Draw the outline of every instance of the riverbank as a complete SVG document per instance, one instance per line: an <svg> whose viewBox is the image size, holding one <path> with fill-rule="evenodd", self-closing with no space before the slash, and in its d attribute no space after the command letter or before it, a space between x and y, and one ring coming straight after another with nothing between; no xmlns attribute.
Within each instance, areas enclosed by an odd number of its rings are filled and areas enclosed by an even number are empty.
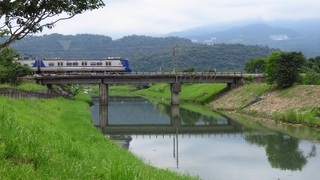
<svg viewBox="0 0 320 180"><path fill-rule="evenodd" d="M262 83L250 83L252 84L247 84L227 92L207 105L207 107L213 110L226 111L232 111L236 113L249 115L281 122L295 124L300 124L312 127L320 127L320 86L306 85L298 85L285 89L275 89L275 87Z"/></svg>
<svg viewBox="0 0 320 180"><path fill-rule="evenodd" d="M162 179L196 179L193 177L177 173L169 170L155 168L148 164L128 151L120 147L107 138L92 125L91 115L88 110L89 106L87 102L91 97L82 93L73 100L68 100L63 98L49 99L16 99L0 96L0 164L0 169L1 179Z"/></svg>
<svg viewBox="0 0 320 180"><path fill-rule="evenodd" d="M113 142L106 138L92 126L90 114L88 107L89 96L81 93L82 97L78 96L76 101L61 98L45 100L25 99L17 100L0 96L0 118L1 122L0 133L0 174L6 179L21 179L26 177L33 179L53 178L58 179L172 179L194 179L192 177L165 170L158 169L143 163L143 161L127 151L117 146ZM244 113L249 114L253 117L266 117L272 119L279 117L286 117L294 111L295 118L300 118L296 115L303 112L305 117L309 116L317 120L317 113L320 105L318 101L320 86L297 86L283 90L274 90L274 87L264 84L252 83L234 89L212 100L225 87L214 84L189 84L183 85L181 96L182 102L198 102L199 97L204 97L205 101L212 101L205 106L213 110L227 110L232 113ZM138 95L156 99L161 102L170 102L169 85L159 84L148 89L140 90L130 87L124 87L128 91L124 94ZM119 93L123 87L116 87L110 87L110 92L114 91ZM307 133L306 136L314 136ZM305 130L301 129L300 134ZM292 102L296 106L291 106Z"/></svg>
<svg viewBox="0 0 320 180"><path fill-rule="evenodd" d="M279 122L301 125L305 125L311 127L320 127L320 100L320 86L308 85L298 85L285 89L276 89L274 86L263 83L252 82L233 89L229 91L225 91L226 86L223 84L183 84L181 93L180 94L180 100L182 104L189 103L201 104L212 110L216 111L243 114ZM155 84L149 88L140 90L125 87L123 92L126 94L141 96L150 100L170 104L170 89L169 84ZM121 95L121 87L111 87L110 92L117 92L116 95Z"/></svg>

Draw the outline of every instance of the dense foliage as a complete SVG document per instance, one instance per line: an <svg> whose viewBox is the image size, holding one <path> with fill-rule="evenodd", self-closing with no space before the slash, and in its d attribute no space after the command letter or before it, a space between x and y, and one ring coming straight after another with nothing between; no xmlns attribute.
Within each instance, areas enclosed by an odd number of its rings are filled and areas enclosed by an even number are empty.
<svg viewBox="0 0 320 180"><path fill-rule="evenodd" d="M45 28L52 28L57 22L71 18L86 11L91 10L97 9L104 6L104 2L101 0L71 0L67 1L55 0L40 0L42 1L34 0L17 0L13 1L5 0L0 2L0 20L5 23L0 26L0 36L9 35L4 42L0 43L0 48L4 47L8 45L16 40L20 40L29 34L35 34L42 31Z"/></svg>
<svg viewBox="0 0 320 180"><path fill-rule="evenodd" d="M301 72L305 62L305 58L303 54L300 52L284 52L276 51L278 52L273 52L268 58L266 64L266 72L265 70L268 85L269 84L277 84L277 86L282 87L289 87L291 86L299 80Z"/></svg>
<svg viewBox="0 0 320 180"><path fill-rule="evenodd" d="M11 48L7 48L9 47L5 48L2 48L0 51L0 83L9 83L15 85L19 84L20 82L19 76L20 77L32 74L32 72L30 68L26 66L22 66L18 63L12 60L20 55L16 51Z"/></svg>
<svg viewBox="0 0 320 180"><path fill-rule="evenodd" d="M313 58L309 58L307 62L305 67L306 69L305 71L313 70L314 71L317 73L320 73L320 56L317 56Z"/></svg>
<svg viewBox="0 0 320 180"><path fill-rule="evenodd" d="M245 71L248 73L263 73L265 70L266 62L266 58L260 57L259 58L255 58L251 59L246 62L245 63Z"/></svg>
<svg viewBox="0 0 320 180"><path fill-rule="evenodd" d="M126 36L120 39L114 40L107 36L83 34L73 36L69 35L52 34L41 36L27 37L11 45L23 56L28 56L42 58L46 57L63 58L104 58L110 56L120 56L129 58L131 67L135 71L171 71L174 69L181 71L189 67L193 67L197 71L243 71L244 67L244 62L249 59L268 56L274 50L265 46L234 44L222 44L206 45L194 43L191 40L177 37L169 37L163 38L159 37L139 36L138 35ZM175 48L175 58L173 54Z"/></svg>

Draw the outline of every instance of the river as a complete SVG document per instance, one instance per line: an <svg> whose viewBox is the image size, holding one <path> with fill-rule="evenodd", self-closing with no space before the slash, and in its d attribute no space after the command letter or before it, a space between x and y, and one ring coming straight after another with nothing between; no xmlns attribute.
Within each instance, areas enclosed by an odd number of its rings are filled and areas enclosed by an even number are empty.
<svg viewBox="0 0 320 180"><path fill-rule="evenodd" d="M297 180L306 179L310 180L319 178L320 157L317 152L320 148L319 137L319 130L305 127L292 127L280 124L275 124L263 126L261 122L243 121L236 121L218 113L204 110L202 114L178 107L152 103L147 100L139 98L109 98L109 106L99 106L97 100L91 110L93 117L93 124L98 128L108 137L115 140L119 145L156 167L167 168L180 172L187 172L192 175L196 175L203 179L225 180L254 179L264 180L277 179L288 179ZM192 110L192 105L187 107Z"/></svg>

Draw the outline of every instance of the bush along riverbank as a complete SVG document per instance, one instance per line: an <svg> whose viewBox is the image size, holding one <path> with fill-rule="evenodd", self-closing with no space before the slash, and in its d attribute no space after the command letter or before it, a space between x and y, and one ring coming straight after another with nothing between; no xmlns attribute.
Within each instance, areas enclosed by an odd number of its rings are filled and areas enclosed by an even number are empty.
<svg viewBox="0 0 320 180"><path fill-rule="evenodd" d="M90 98L88 95L80 94L76 100L68 100L63 98L49 99L16 99L0 96L0 174L1 179L120 179L197 179L194 177L177 173L169 170L158 169L144 163L143 160L138 158L128 151L120 147L107 138L98 130L92 125L90 112L88 111L89 106L87 102Z"/></svg>
<svg viewBox="0 0 320 180"><path fill-rule="evenodd" d="M298 85L285 89L275 89L275 87L262 83L250 83L229 91L222 96L208 104L207 107L208 107L214 110L225 111L229 111L231 110L236 113L245 114L286 123L306 125L312 127L320 127L320 86L306 85Z"/></svg>

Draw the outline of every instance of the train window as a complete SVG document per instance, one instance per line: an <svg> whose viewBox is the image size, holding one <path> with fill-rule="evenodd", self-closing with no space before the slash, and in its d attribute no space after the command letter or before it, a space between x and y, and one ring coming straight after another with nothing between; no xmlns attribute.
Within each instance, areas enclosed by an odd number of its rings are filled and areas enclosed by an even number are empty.
<svg viewBox="0 0 320 180"><path fill-rule="evenodd" d="M102 62L97 62L98 67L99 66L102 66Z"/></svg>
<svg viewBox="0 0 320 180"><path fill-rule="evenodd" d="M61 61L59 66L63 66L63 61L62 63Z"/></svg>
<svg viewBox="0 0 320 180"><path fill-rule="evenodd" d="M67 62L67 66L72 66L72 63L71 62Z"/></svg>
<svg viewBox="0 0 320 180"><path fill-rule="evenodd" d="M50 63L47 65L51 66L54 66L54 63Z"/></svg>
<svg viewBox="0 0 320 180"><path fill-rule="evenodd" d="M78 62L73 62L73 66L78 66Z"/></svg>
<svg viewBox="0 0 320 180"><path fill-rule="evenodd" d="M111 66L111 62L106 62L106 66Z"/></svg>
<svg viewBox="0 0 320 180"><path fill-rule="evenodd" d="M90 64L91 66L95 66L96 64L96 62L91 62Z"/></svg>
<svg viewBox="0 0 320 180"><path fill-rule="evenodd" d="M82 66L87 66L87 62L82 62Z"/></svg>

